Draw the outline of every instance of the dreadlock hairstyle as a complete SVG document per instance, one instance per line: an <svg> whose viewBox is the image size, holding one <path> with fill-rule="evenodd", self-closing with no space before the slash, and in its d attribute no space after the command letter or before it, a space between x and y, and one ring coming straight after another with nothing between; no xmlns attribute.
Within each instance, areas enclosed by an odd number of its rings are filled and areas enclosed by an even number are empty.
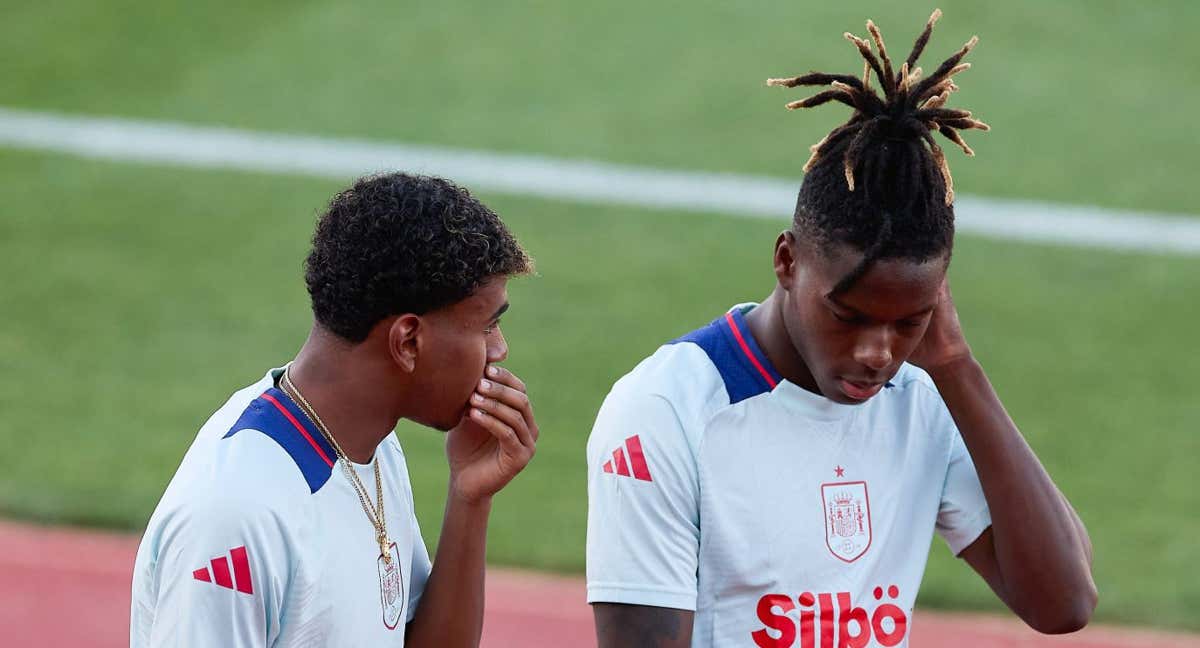
<svg viewBox="0 0 1200 648"><path fill-rule="evenodd" d="M865 60L862 76L813 72L792 78L768 79L767 86L831 86L815 95L786 105L787 109L810 108L835 100L854 109L853 116L812 147L794 214L793 230L819 244L845 243L865 252L859 264L833 288L833 295L848 290L877 259L900 258L922 262L951 249L954 234L953 183L944 153L932 135L937 131L971 156L975 155L957 131L971 129L990 130L988 125L972 118L971 111L945 108L950 93L959 89L951 78L971 66L961 61L979 40L973 37L926 78L916 65L942 12L935 9L899 71L894 70L880 31L870 19L865 24L878 52L878 56L867 39L844 33ZM870 86L872 71L879 80L882 97Z"/></svg>

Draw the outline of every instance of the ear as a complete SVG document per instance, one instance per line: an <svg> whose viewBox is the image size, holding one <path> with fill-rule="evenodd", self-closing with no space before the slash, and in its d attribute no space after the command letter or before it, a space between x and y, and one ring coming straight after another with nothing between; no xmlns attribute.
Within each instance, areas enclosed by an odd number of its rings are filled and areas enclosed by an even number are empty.
<svg viewBox="0 0 1200 648"><path fill-rule="evenodd" d="M777 237L774 253L774 269L779 285L789 291L794 281L797 260L797 248L795 234L790 230L786 230Z"/></svg>
<svg viewBox="0 0 1200 648"><path fill-rule="evenodd" d="M412 373L416 367L419 350L418 336L423 324L421 318L414 314L405 314L396 318L388 329L388 349L395 364L407 373Z"/></svg>

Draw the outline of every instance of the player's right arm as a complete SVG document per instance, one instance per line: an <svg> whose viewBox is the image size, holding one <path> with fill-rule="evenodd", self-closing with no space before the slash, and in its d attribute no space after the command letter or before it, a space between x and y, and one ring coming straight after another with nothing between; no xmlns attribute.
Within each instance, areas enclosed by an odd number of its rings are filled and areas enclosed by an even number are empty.
<svg viewBox="0 0 1200 648"><path fill-rule="evenodd" d="M659 395L636 392L626 380L616 386L601 409L588 443L589 505L587 543L588 602L592 604L599 648L666 648L691 645L694 612L697 602L697 575L700 537L698 472L692 446L672 404Z"/></svg>
<svg viewBox="0 0 1200 648"><path fill-rule="evenodd" d="M690 648L694 611L650 606L606 603L593 603L593 609L599 648Z"/></svg>
<svg viewBox="0 0 1200 648"><path fill-rule="evenodd" d="M973 478L985 500L991 527L959 554L979 573L1002 600L1031 627L1041 632L1057 634L1077 631L1089 622L1099 597L1092 574L1092 545L1085 527L1012 420L966 340L947 282L943 282L939 302L921 342L909 361L928 372L963 442L956 455L969 461L951 462L952 477L955 463L972 466Z"/></svg>

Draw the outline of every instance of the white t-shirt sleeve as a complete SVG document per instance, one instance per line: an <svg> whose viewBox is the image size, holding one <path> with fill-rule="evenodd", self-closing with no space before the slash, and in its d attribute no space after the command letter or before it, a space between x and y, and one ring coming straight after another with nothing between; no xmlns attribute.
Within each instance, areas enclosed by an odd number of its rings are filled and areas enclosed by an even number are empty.
<svg viewBox="0 0 1200 648"><path fill-rule="evenodd" d="M295 621L301 621L304 616L299 610L285 612L285 592L295 575L281 526L274 514L228 497L190 503L177 509L148 530L138 555L133 596L135 621L131 641L132 646L227 646L236 648L266 646L277 637L284 613L296 612Z"/></svg>
<svg viewBox="0 0 1200 648"><path fill-rule="evenodd" d="M674 407L661 396L633 392L619 385L607 398L598 415L587 446L588 474L587 585L589 603L606 602L695 610L697 599L697 573L700 536L698 475L695 457Z"/></svg>
<svg viewBox="0 0 1200 648"><path fill-rule="evenodd" d="M990 512L973 461L957 428L945 407L941 403L941 424L949 427L950 441L949 458L936 525L937 531L947 543L954 554L958 555L979 537L991 524Z"/></svg>
<svg viewBox="0 0 1200 648"><path fill-rule="evenodd" d="M414 617L432 568L431 561L420 531L419 525L412 502L410 493L410 509L415 512L411 517L411 523L413 543L411 562L411 585L409 589L406 623L412 621Z"/></svg>

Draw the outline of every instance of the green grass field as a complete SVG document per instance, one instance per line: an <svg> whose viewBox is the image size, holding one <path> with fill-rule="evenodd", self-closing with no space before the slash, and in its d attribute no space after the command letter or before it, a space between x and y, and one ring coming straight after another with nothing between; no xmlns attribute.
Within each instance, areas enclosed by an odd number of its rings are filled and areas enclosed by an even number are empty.
<svg viewBox="0 0 1200 648"><path fill-rule="evenodd" d="M874 16L895 51L908 44L930 9L784 4L566 4L345 5L313 1L199 10L124 3L41 3L8 10L0 32L0 105L233 125L266 130L361 136L699 169L797 176L808 146L845 113L834 107L812 115L786 114L781 105L796 95L760 86L763 78L818 68L857 70L856 55L839 34ZM155 168L0 150L0 275L9 278L0 294L0 442L10 448L0 476L0 513L20 517L134 529L143 524L199 425L229 394L290 357L308 330L308 309L299 273L315 214L341 183L310 179ZM1200 372L1200 357L1185 346L1200 310L1200 260L1027 246L961 236L953 270L955 292L971 341L1014 417L1093 532L1102 619L1199 629L1200 578L1197 402L1189 382ZM513 352L509 365L530 383L544 435L535 464L497 500L489 547L492 561L572 572L582 570L585 502L583 447L592 417L611 382L664 341L702 324L735 302L763 297L771 287L770 248L781 223L483 196L511 223L538 261L540 276L514 283L505 328ZM1199 44L1177 35L1200 17L1195 5L1177 1L1127 10L1123 4L1075 2L978 7L950 2L929 54L946 55L975 30L984 39L955 99L994 125L994 132L970 139L980 157L950 156L960 192L1181 212L1192 211L1200 131L1183 125L1200 107ZM427 542L436 541L445 472L437 433L402 427ZM999 603L938 541L920 600L939 607L996 609Z"/></svg>
<svg viewBox="0 0 1200 648"><path fill-rule="evenodd" d="M800 92L764 87L763 80L814 69L858 73L862 62L842 32L863 33L867 16L880 24L893 52L906 52L935 4L862 2L676 2L658 1L492 3L481 0L429 3L297 1L213 2L187 7L122 0L99 3L69 0L8 7L0 31L0 102L15 107L214 123L260 129L362 136L699 169L797 176L809 146L846 117L845 109L827 105L810 114L787 113L782 105ZM1190 124L1200 105L1200 42L1187 37L1200 23L1200 4L1179 0L1133 5L1115 0L976 2L957 0L939 3L945 14L922 61L928 71L976 32L982 40L951 104L970 108L995 128L990 134L967 134L979 157L969 161L951 152L955 177L965 192L1192 213L1195 209L1190 173L1200 166L1200 130Z"/></svg>

